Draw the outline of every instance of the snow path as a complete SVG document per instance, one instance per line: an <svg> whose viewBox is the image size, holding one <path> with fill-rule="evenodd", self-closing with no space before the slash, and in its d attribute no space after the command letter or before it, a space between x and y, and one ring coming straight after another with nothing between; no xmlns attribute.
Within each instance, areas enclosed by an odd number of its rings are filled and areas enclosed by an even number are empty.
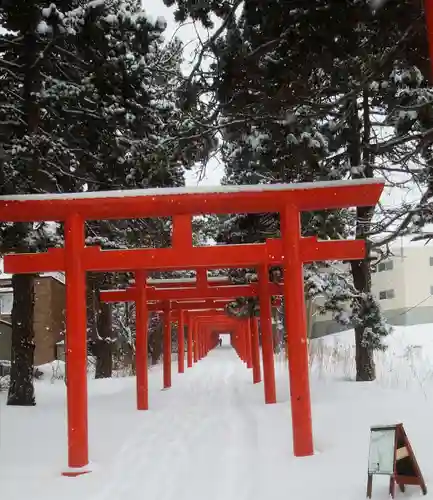
<svg viewBox="0 0 433 500"><path fill-rule="evenodd" d="M125 497L131 500L142 498L143 490L152 491L152 497L161 500L173 500L177 498L196 498L201 498L205 491L208 500L232 498L236 491L238 500L250 499L253 493L260 485L253 485L249 479L258 477L255 466L258 450L257 422L249 406L249 398L238 386L247 383L249 373L241 363L232 350L220 349L211 353L207 359L201 361L179 386L163 393L165 400L159 399L155 412L125 444L107 474L110 479L101 493L94 496L91 500L106 500ZM144 488L137 488L137 478L142 478ZM239 377L239 366L245 373L246 377Z"/></svg>
<svg viewBox="0 0 433 500"><path fill-rule="evenodd" d="M64 499L109 500L123 498L142 500L144 491L154 500L202 500L204 492L208 500L230 499L243 500L262 499L266 491L263 474L266 469L266 446L271 435L269 445L290 457L291 451L290 418L286 408L283 413L280 405L266 406L263 401L263 384L252 385L252 372L241 362L232 348L222 347L213 351L204 359L181 375L177 374L177 363L173 363L173 387L169 390L161 391L162 378L161 367L154 368L149 372L150 394L150 410L146 412L135 411L135 379L122 378L89 382L89 431L90 453L93 469L92 473L73 479L60 477L60 473L66 462L64 384L58 381L54 384L37 383L37 404L35 408L0 407L0 485L7 484L8 500L22 500L25 491L32 490L32 499L57 500L60 489ZM276 434L268 419L272 414L283 419L286 432ZM6 431L13 426L20 426L20 440L29 446L24 455L22 446L18 448L13 434ZM23 490L23 476L28 484Z"/></svg>
<svg viewBox="0 0 433 500"><path fill-rule="evenodd" d="M119 500L125 498L129 500L285 500L365 500L365 492L369 429L371 425L403 422L428 485L433 475L431 456L433 400L433 365L422 358L407 359L394 355L387 372L385 363L380 371L382 379L375 383L354 383L347 379L345 361L339 374L337 365L323 361L320 370L312 369L313 422L317 454L312 457L297 459L293 458L287 365L276 363L278 405L264 405L263 384L252 385L252 374L230 348L221 347L183 374L177 374L177 363L173 362L173 388L162 392L162 370L159 365L149 371L150 411L138 412L135 408L135 379L127 378L89 381L89 439L93 473L73 479L61 477L60 473L66 462L65 409L65 386L60 380L51 385L47 380L36 383L38 405L33 408L5 407L5 394L0 394L0 497L9 500ZM387 481L374 481L373 498L388 498ZM414 362L420 375L430 371L430 378L414 376ZM419 490L411 489L407 496L419 496ZM431 335L429 330L424 345L429 348ZM407 372L409 386L403 379L405 365Z"/></svg>

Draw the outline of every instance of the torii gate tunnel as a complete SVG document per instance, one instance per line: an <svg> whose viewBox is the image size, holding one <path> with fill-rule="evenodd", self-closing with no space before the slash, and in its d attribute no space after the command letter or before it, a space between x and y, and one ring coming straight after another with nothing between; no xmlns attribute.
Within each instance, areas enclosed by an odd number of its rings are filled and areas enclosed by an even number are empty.
<svg viewBox="0 0 433 500"><path fill-rule="evenodd" d="M207 309L222 309L227 302L239 297L259 297L261 306L260 323L262 334L263 372L265 404L271 404L276 402L276 396L271 306L269 296L283 296L283 284L269 283L268 274L264 269L259 269L259 283L246 285L232 285L227 278L208 278L206 269L197 269L195 278L190 279L160 280L149 279L143 284L144 275L138 275L133 287L121 290L110 290L101 292L101 301L108 302L133 301L137 304L140 294L138 286L145 287L148 301L148 310L160 310L164 311L163 365L164 388L171 387L171 343L170 320L173 316L173 310L177 310L179 322L178 335L178 353L184 349L184 338L180 333L185 329L185 316L183 312ZM194 360L197 360L196 344L199 340L192 315L188 315L187 319L188 327L187 359L188 367L192 367L192 340L194 336ZM141 377L137 377L137 409L148 409L148 393L147 380L143 380L143 384L138 383ZM136 373L147 373L147 360L145 356L139 356L136 362ZM253 365L253 359L247 356L246 360L248 368L253 368L253 383L261 382L257 371L261 368ZM146 326L136 321L136 332L140 337L147 338ZM184 360L183 356L178 355L178 373L184 373ZM245 334L255 334L255 329ZM168 301L169 297L177 301ZM152 298L159 301L151 302ZM190 301L195 298L195 302Z"/></svg>
<svg viewBox="0 0 433 500"><path fill-rule="evenodd" d="M287 330L293 441L294 456L313 455L313 446L302 263L314 261L363 259L365 255L365 244L363 240L319 242L315 239L301 237L300 212L363 206L376 206L384 186L384 181L367 179L358 181L203 188L195 188L191 191L183 188L80 193L52 195L29 195L0 197L0 220L13 222L57 221L65 223L65 247L42 253L5 256L4 266L7 273L34 273L50 271L64 271L66 279L66 319L68 460L69 470L64 474L75 475L88 471L88 424L86 360L87 356L86 271L135 271L142 285L137 287L137 313L140 324L147 325L147 302L144 271L185 269L257 268L263 275L269 265L282 264L284 273L285 322ZM281 238L260 244L193 247L190 217L203 214L261 213L280 213ZM85 245L85 220L96 220L148 218L173 216L172 247L159 249L103 250ZM147 356L147 342L142 334L136 338L136 356ZM147 373L137 373L137 385L147 378Z"/></svg>

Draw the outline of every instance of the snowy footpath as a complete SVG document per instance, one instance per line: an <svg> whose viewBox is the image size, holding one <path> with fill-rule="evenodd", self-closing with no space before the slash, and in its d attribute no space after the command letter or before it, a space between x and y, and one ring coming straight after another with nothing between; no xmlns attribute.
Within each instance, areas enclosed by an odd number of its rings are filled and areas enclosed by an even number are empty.
<svg viewBox="0 0 433 500"><path fill-rule="evenodd" d="M393 348L379 360L380 376L378 382L361 384L353 382L350 363L345 357L351 348L341 335L318 344L312 359L312 384L313 418L316 453L313 457L293 459L287 367L277 357L278 404L265 406L263 402L263 384L253 385L251 371L245 367L230 347L218 348L183 375L178 375L173 363L173 388L161 392L162 376L160 367L150 370L150 411L136 412L134 378L122 378L89 382L89 438L93 473L77 478L63 478L60 473L66 462L65 409L65 389L62 381L37 383L37 406L33 408L5 407L5 394L0 394L0 498L7 500L115 500L124 498L130 500L340 500L365 499L369 429L371 425L403 422L429 488L433 472L431 444L433 440L433 382L430 332L426 330L414 347L401 329L394 337L398 349ZM373 498L387 498L387 481L374 480ZM419 497L419 490L410 487L404 497Z"/></svg>

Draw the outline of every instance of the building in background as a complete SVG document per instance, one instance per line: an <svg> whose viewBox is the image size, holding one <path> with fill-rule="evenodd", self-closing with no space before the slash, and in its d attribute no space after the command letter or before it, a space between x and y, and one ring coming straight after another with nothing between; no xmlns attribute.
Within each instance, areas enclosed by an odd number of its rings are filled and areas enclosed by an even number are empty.
<svg viewBox="0 0 433 500"><path fill-rule="evenodd" d="M61 357L62 343L65 326L65 285L64 276L60 273L43 273L35 279L35 303L34 320L35 342L35 365L38 366L52 361ZM10 360L11 342L11 316L13 301L13 293L10 275L0 274L0 360Z"/></svg>
<svg viewBox="0 0 433 500"><path fill-rule="evenodd" d="M375 267L372 276L372 289L380 304L385 317L393 325L407 325L433 323L433 244L427 244L423 242L411 242L406 239L399 239L392 247L393 256L378 263ZM341 331L348 328L334 322L331 315L320 315L313 313L314 317L312 329L312 337L317 337Z"/></svg>

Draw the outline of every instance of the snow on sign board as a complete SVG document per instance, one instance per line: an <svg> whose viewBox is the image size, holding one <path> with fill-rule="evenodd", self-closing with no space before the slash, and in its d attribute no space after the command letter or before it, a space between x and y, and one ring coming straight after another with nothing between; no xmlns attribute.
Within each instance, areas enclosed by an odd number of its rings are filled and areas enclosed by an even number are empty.
<svg viewBox="0 0 433 500"><path fill-rule="evenodd" d="M392 475L394 471L394 459L395 437L395 426L389 427L375 427L371 428L368 467L368 474Z"/></svg>

